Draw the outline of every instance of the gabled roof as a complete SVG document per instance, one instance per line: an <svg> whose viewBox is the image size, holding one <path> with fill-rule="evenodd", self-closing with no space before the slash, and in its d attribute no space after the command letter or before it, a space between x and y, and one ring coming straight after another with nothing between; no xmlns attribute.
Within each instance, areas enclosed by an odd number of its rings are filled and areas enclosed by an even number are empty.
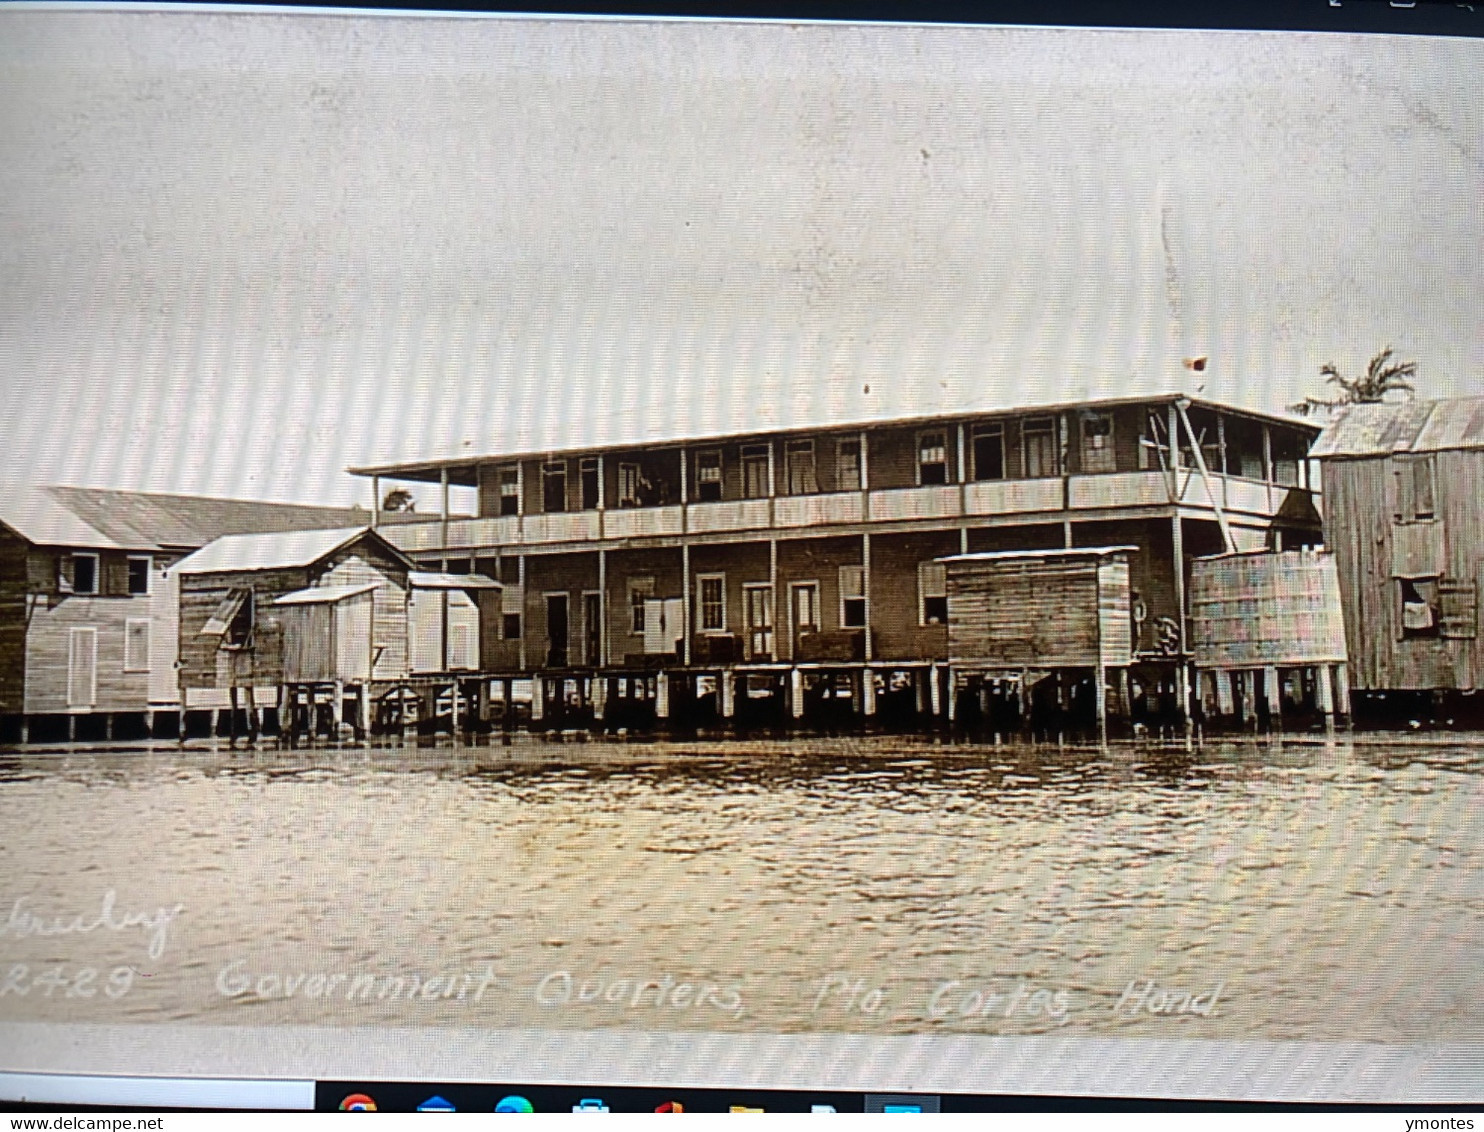
<svg viewBox="0 0 1484 1132"><path fill-rule="evenodd" d="M34 545L147 551L196 549L225 534L344 526L366 518L366 512L355 509L51 485L0 483L0 521Z"/></svg>
<svg viewBox="0 0 1484 1132"><path fill-rule="evenodd" d="M1431 401L1360 404L1343 407L1325 429L1308 454L1314 458L1341 458L1484 448L1484 396Z"/></svg>
<svg viewBox="0 0 1484 1132"><path fill-rule="evenodd" d="M178 562L174 568L184 574L198 574L302 568L311 566L341 549L364 538L373 539L387 553L410 568L414 563L368 526L223 536Z"/></svg>

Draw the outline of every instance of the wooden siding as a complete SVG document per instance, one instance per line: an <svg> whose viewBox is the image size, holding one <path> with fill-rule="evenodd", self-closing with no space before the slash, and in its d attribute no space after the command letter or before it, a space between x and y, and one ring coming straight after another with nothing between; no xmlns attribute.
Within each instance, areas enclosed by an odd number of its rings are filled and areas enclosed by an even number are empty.
<svg viewBox="0 0 1484 1132"><path fill-rule="evenodd" d="M24 711L28 714L67 712L71 706L85 707L98 712L143 711L149 704L149 671L125 671L126 621L150 618L149 597L51 596L35 604L26 636ZM72 629L95 628L97 636L96 669L96 693L92 705L69 705L69 649Z"/></svg>
<svg viewBox="0 0 1484 1132"><path fill-rule="evenodd" d="M1473 583L1476 594L1484 576L1484 451L1444 451L1435 454L1435 522L1396 523L1395 461L1390 457L1327 459L1322 464L1327 546L1336 554L1343 612L1354 687L1364 690L1476 689L1484 686L1484 640L1476 623L1474 636L1403 637L1397 576L1398 561L1410 571L1427 568L1427 562L1441 559L1440 590ZM1481 616L1475 601L1474 618Z"/></svg>
<svg viewBox="0 0 1484 1132"><path fill-rule="evenodd" d="M0 714L20 713L24 707L25 685L25 665L27 622L29 544L4 527L0 527Z"/></svg>
<svg viewBox="0 0 1484 1132"><path fill-rule="evenodd" d="M367 551L350 548L331 559L323 575L315 583L319 585L355 585L377 583L378 587L371 595L373 613L372 636L373 678L378 680L397 679L409 672L408 619L408 595L405 570L393 560L381 553L368 555Z"/></svg>
<svg viewBox="0 0 1484 1132"><path fill-rule="evenodd" d="M1192 565L1190 599L1191 649L1196 666L1217 669L1250 669L1271 666L1294 667L1325 663L1343 663L1346 659L1346 644L1336 564L1333 555L1301 551L1272 554L1229 555L1196 560Z"/></svg>
<svg viewBox="0 0 1484 1132"><path fill-rule="evenodd" d="M1132 629L1127 567L1107 570L1098 558L1026 558L949 561L947 571L950 658L956 664L994 668L1095 667L1099 664L1129 664Z"/></svg>
<svg viewBox="0 0 1484 1132"><path fill-rule="evenodd" d="M180 580L179 655L181 685L187 689L227 688L235 680L238 684L277 685L283 681L282 619L271 603L278 597L305 587L310 583L309 570L299 569L237 572L182 576ZM255 624L252 649L235 655L219 648L220 637L201 635L207 621L232 589L240 587L253 590L255 605Z"/></svg>

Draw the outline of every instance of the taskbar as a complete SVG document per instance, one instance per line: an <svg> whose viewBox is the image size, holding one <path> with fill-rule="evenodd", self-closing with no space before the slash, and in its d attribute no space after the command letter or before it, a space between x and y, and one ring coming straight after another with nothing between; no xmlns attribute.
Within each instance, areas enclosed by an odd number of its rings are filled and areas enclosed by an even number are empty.
<svg viewBox="0 0 1484 1132"><path fill-rule="evenodd" d="M568 1085L346 1081L317 1081L315 1088L315 1111L538 1113L922 1113L1226 1111L1343 1112L1397 1110L1473 1111L1476 1106L1316 1103L1130 1098L929 1093L887 1093L785 1090L580 1086Z"/></svg>

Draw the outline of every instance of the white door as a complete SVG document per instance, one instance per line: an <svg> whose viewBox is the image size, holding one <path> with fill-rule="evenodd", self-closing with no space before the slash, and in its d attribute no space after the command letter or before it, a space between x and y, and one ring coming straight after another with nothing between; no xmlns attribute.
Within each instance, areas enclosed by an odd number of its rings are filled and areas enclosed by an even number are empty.
<svg viewBox="0 0 1484 1132"><path fill-rule="evenodd" d="M678 649L677 643L683 634L683 599L679 598L647 599L645 605L644 652L653 655L676 653Z"/></svg>
<svg viewBox="0 0 1484 1132"><path fill-rule="evenodd" d="M67 696L69 708L92 707L96 702L97 680L97 631L95 627L71 628L69 635Z"/></svg>

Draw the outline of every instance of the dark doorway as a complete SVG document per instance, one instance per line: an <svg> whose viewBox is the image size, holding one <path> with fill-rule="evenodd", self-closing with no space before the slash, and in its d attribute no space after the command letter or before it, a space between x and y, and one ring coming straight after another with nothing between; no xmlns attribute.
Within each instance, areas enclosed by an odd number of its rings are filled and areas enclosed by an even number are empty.
<svg viewBox="0 0 1484 1132"><path fill-rule="evenodd" d="M563 668L568 666L569 623L568 594L546 594L547 632L548 644L547 667Z"/></svg>

